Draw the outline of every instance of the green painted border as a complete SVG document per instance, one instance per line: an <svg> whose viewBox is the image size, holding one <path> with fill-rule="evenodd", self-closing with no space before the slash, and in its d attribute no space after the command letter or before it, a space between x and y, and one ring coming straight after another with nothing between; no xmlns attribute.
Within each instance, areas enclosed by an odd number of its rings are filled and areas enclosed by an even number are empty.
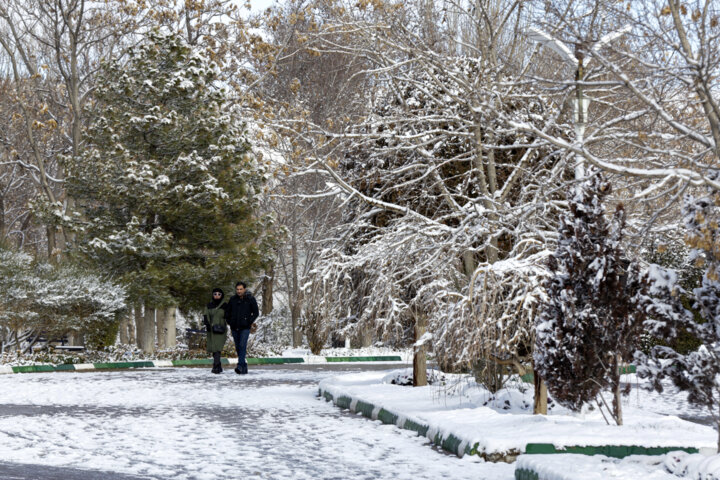
<svg viewBox="0 0 720 480"><path fill-rule="evenodd" d="M650 447L634 446L612 445L590 446L571 446L561 449L557 449L553 444L533 443L526 444L525 454L561 454L565 453L589 455L603 455L614 458L624 458L631 455L662 455L672 451L684 451L688 453L699 453L699 449L692 447Z"/></svg>
<svg viewBox="0 0 720 480"><path fill-rule="evenodd" d="M350 397L344 396L339 396L335 401L335 405L341 408L345 409L349 409L351 404L352 400Z"/></svg>
<svg viewBox="0 0 720 480"><path fill-rule="evenodd" d="M359 400L356 404L355 411L362 413L362 415L368 418L372 418L372 413L375 408L373 404Z"/></svg>
<svg viewBox="0 0 720 480"><path fill-rule="evenodd" d="M135 361L131 362L103 362L93 363L93 365L96 370L109 369L120 369L137 368L141 368L154 367L154 363L151 361Z"/></svg>
<svg viewBox="0 0 720 480"><path fill-rule="evenodd" d="M395 414L383 408L381 408L378 414L378 420L379 420L386 424L396 425L399 417Z"/></svg>
<svg viewBox="0 0 720 480"><path fill-rule="evenodd" d="M75 371L75 366L72 364L61 364L59 365L55 365L54 367L55 371Z"/></svg>
<svg viewBox="0 0 720 480"><path fill-rule="evenodd" d="M52 372L56 371L54 365L29 365L27 366L13 366L11 367L14 373L26 373L47 372Z"/></svg>
<svg viewBox="0 0 720 480"><path fill-rule="evenodd" d="M380 361L402 361L402 358L399 356L368 356L364 357L325 357L327 362L357 362Z"/></svg>
<svg viewBox="0 0 720 480"><path fill-rule="evenodd" d="M406 420L404 423L403 428L407 430L415 431L419 436L426 436L429 429L429 426L422 424L417 423L411 420Z"/></svg>
<svg viewBox="0 0 720 480"><path fill-rule="evenodd" d="M532 470L524 469L519 469L515 468L515 480L539 480L539 474Z"/></svg>
<svg viewBox="0 0 720 480"><path fill-rule="evenodd" d="M416 432L420 436L426 436L429 430L429 426L417 423L409 419L405 419L401 426L398 424L399 416L391 411L381 408L378 413L377 419L386 424L394 425L404 429ZM474 445L473 449L465 448L463 452L458 451L462 440L451 434L444 439L438 432L432 442L450 453L458 455L472 451L473 454L477 454L478 442ZM318 396L324 398L329 402L334 401L335 405L341 408L348 408L352 402L352 398L345 395L340 396L336 398L329 392L318 388ZM354 413L360 413L365 417L371 419L376 406L368 402L358 400L355 406Z"/></svg>
<svg viewBox="0 0 720 480"><path fill-rule="evenodd" d="M299 357L267 357L263 358L246 358L248 365L269 364L285 364L304 363L304 359Z"/></svg>
<svg viewBox="0 0 720 480"><path fill-rule="evenodd" d="M185 359L183 360L172 360L173 366L204 366L213 364L213 359Z"/></svg>

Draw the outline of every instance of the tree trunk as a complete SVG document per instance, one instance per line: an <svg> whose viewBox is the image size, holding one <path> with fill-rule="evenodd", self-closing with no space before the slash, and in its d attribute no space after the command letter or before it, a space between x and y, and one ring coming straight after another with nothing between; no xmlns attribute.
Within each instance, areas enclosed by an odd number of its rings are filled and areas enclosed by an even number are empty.
<svg viewBox="0 0 720 480"><path fill-rule="evenodd" d="M466 250L463 254L463 267L465 276L469 279L471 279L476 267L474 255L474 252L470 250Z"/></svg>
<svg viewBox="0 0 720 480"><path fill-rule="evenodd" d="M51 263L56 264L58 263L57 252L57 241L55 228L53 226L49 226L46 228L48 245L47 243L48 253L48 259Z"/></svg>
<svg viewBox="0 0 720 480"><path fill-rule="evenodd" d="M371 347L374 339L374 329L366 327L361 330L360 341L360 346L363 348Z"/></svg>
<svg viewBox="0 0 720 480"><path fill-rule="evenodd" d="M297 240L295 235L293 234L291 238L291 261L292 283L292 291L290 295L291 303L291 318L293 337L293 347L299 347L302 343L302 332L299 323L301 311L298 272L298 261Z"/></svg>
<svg viewBox="0 0 720 480"><path fill-rule="evenodd" d="M413 386L415 387L427 385L426 349L425 345L414 347L413 368ZM415 315L415 342L418 342L427 331L427 324L425 314Z"/></svg>
<svg viewBox="0 0 720 480"><path fill-rule="evenodd" d="M136 321L136 317L129 312L128 312L127 316L128 338L128 345L136 345L136 328L137 330Z"/></svg>
<svg viewBox="0 0 720 480"><path fill-rule="evenodd" d="M124 314L119 324L119 342L123 345L128 345L130 340L129 337L129 331L130 319L129 314Z"/></svg>
<svg viewBox="0 0 720 480"><path fill-rule="evenodd" d="M302 332L300 328L299 329L300 311L301 311L299 302L294 301L291 305L291 323L292 327L293 347L299 347L302 343Z"/></svg>
<svg viewBox="0 0 720 480"><path fill-rule="evenodd" d="M165 327L166 321L165 316L168 310L164 309L157 309L156 312L155 326L156 338L158 349L163 349L167 348L165 342Z"/></svg>
<svg viewBox="0 0 720 480"><path fill-rule="evenodd" d="M155 309L145 305L142 326L139 330L138 334L139 346L143 351L145 353L154 353L155 349L155 338L156 334L155 323Z"/></svg>
<svg viewBox="0 0 720 480"><path fill-rule="evenodd" d="M142 349L142 331L144 320L142 312L142 308L141 304L136 304L133 309L134 316L135 322L135 343L138 348Z"/></svg>
<svg viewBox="0 0 720 480"><path fill-rule="evenodd" d="M618 426L623 425L623 420L621 400L621 392L619 378L614 387L614 395L613 406L615 419Z"/></svg>
<svg viewBox="0 0 720 480"><path fill-rule="evenodd" d="M4 239L6 235L5 209L4 202L4 197L0 195L0 240Z"/></svg>
<svg viewBox="0 0 720 480"><path fill-rule="evenodd" d="M176 325L177 307L171 307L166 309L165 309L163 317L164 321L164 326L163 330L164 336L164 342L165 348L173 348L177 345L176 330Z"/></svg>
<svg viewBox="0 0 720 480"><path fill-rule="evenodd" d="M534 406L533 413L536 414L547 415L547 389L546 385L544 381L539 374L537 370L533 370L534 382Z"/></svg>
<svg viewBox="0 0 720 480"><path fill-rule="evenodd" d="M263 316L267 315L271 313L273 309L273 298L274 276L274 263L267 268L262 283L262 314Z"/></svg>
<svg viewBox="0 0 720 480"><path fill-rule="evenodd" d="M68 344L71 346L84 346L84 339L82 334L78 332L70 332L67 334L68 340Z"/></svg>
<svg viewBox="0 0 720 480"><path fill-rule="evenodd" d="M613 378L612 376L614 390L613 405L613 413L617 426L623 425L623 422L621 398L620 370L622 363L621 356L616 354L613 371Z"/></svg>

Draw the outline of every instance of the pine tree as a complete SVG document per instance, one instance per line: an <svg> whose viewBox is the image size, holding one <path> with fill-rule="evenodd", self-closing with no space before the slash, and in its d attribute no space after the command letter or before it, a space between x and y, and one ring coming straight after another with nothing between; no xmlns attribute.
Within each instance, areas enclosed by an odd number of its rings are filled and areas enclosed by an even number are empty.
<svg viewBox="0 0 720 480"><path fill-rule="evenodd" d="M155 32L148 34L146 42L130 50L126 65L116 61L104 63L97 82L95 116L86 134L86 148L80 157L68 159L68 190L78 201L80 240L78 247L86 259L120 275L133 301L140 301L153 308L177 305L187 308L197 307L206 300L208 289L215 285L228 285L258 268L269 242L263 235L269 220L255 215L256 194L263 181L263 176L246 140L243 121L227 90L218 80L219 68L207 56L188 45L180 36Z"/></svg>
<svg viewBox="0 0 720 480"><path fill-rule="evenodd" d="M616 210L609 225L606 220L602 200L610 191L610 185L596 172L576 189L570 201L570 211L562 217L557 249L548 262L552 275L545 285L547 297L539 309L536 319L536 349L534 355L536 369L546 382L550 393L561 404L573 410L580 410L584 404L602 399L602 391L608 387L615 392L612 408L605 404L618 424L622 424L620 397L620 366L633 355L644 315L638 304L646 298L642 294L647 288L637 265L624 259L620 244L624 222L624 211L621 204Z"/></svg>

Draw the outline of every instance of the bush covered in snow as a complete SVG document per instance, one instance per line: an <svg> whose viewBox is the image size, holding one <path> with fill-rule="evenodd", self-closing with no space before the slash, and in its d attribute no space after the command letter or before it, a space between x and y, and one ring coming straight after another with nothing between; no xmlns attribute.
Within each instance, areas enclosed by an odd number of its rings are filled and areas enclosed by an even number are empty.
<svg viewBox="0 0 720 480"><path fill-rule="evenodd" d="M126 309L125 291L122 287L91 272L68 265L53 265L34 260L29 254L0 248L0 352L10 347L28 352L41 336L52 339L74 332L84 334L89 347L99 348L114 342L117 329L118 315Z"/></svg>

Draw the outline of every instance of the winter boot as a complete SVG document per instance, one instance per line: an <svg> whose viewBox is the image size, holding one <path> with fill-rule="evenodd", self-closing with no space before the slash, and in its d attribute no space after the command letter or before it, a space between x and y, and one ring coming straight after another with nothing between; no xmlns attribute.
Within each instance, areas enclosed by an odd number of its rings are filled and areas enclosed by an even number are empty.
<svg viewBox="0 0 720 480"><path fill-rule="evenodd" d="M234 371L237 374L242 374L243 372L240 366L239 366L235 368Z"/></svg>
<svg viewBox="0 0 720 480"><path fill-rule="evenodd" d="M245 363L242 367L242 374L248 374L248 365L246 364Z"/></svg>

